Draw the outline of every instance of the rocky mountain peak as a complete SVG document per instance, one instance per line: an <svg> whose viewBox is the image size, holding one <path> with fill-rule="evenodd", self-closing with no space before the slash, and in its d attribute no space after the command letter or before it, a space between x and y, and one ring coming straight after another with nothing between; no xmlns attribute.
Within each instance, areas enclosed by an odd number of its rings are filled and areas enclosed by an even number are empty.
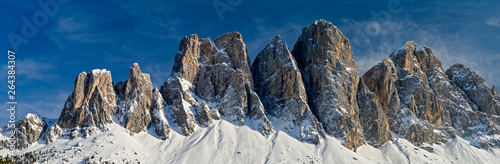
<svg viewBox="0 0 500 164"><path fill-rule="evenodd" d="M426 53L422 46L418 46L413 42L407 42L405 50L399 49L391 55L392 60L393 60L398 71L398 75L400 78L398 81L399 88L398 89L400 97L404 97L401 100L409 109L417 115L423 117L433 125L440 126L443 122L443 114L437 102L437 98L429 84L427 74L425 70L422 70L421 65L427 68L428 64L426 59L433 58L434 55ZM421 64L416 56L421 56L422 63ZM428 68L430 72L435 67ZM435 60L440 63L436 58Z"/></svg>
<svg viewBox="0 0 500 164"><path fill-rule="evenodd" d="M360 122L359 108L357 99L359 84L361 79L352 55L351 45L348 39L341 33L339 29L329 22L323 20L319 20L304 28L301 35L295 45L292 52L293 57L297 60L297 64L302 76L308 99L308 104L314 114L323 125L327 133L337 137L344 138L344 145L350 149L355 149L366 142L363 133L363 128ZM372 110L378 111L377 106L369 105L364 105L364 107L374 107ZM381 128L381 133L386 134L388 133L387 129ZM369 91L362 95L363 98L367 98Z"/></svg>
<svg viewBox="0 0 500 164"><path fill-rule="evenodd" d="M407 42L404 46L397 50L389 57L365 73L363 79L371 91L375 92L381 103L382 108L389 118L390 128L393 132L404 136L414 144L446 142L457 135L462 136L468 136L472 134L482 136L475 139L476 146L483 147L497 146L485 143L491 143L483 138L488 138L486 134L478 134L477 131L484 131L494 135L499 132L495 119L488 119L492 115L496 115L498 101L484 80L473 71L461 64L452 65L445 73L439 60L428 47L419 45L413 42ZM397 105L401 102L401 106Z"/></svg>
<svg viewBox="0 0 500 164"><path fill-rule="evenodd" d="M434 91L439 90L439 86L432 87L436 79L443 79L444 75L438 73L443 73L439 60L433 55L431 50L424 46L419 45L413 42L407 42L406 44L394 52L382 62L366 72L363 78L370 90L375 92L380 99L382 108L389 118L390 125L391 130L399 134L404 136L411 142L418 145L424 142L440 142L447 138L453 137L452 132L448 130L450 125L444 121L448 120L448 114L440 104L438 97ZM442 132L434 133L438 131L432 129L444 129Z"/></svg>
<svg viewBox="0 0 500 164"><path fill-rule="evenodd" d="M258 104L249 103L254 94L252 75L250 71L250 61L241 34L236 32L230 32L219 37L212 42L209 38L203 39L199 39L196 34L186 37L181 41L180 50L177 54L175 60L172 77L162 86L162 94L166 101L172 108L172 114L175 122L182 127L184 135L189 135L195 127L195 117L202 118L197 120L204 120L202 124L211 123L206 119L210 118L199 114L204 114L211 113L216 119L218 114L223 115L228 120L242 125L246 120L250 109L259 110L254 112L261 113L259 119L260 121L258 129L263 129L262 133L267 134L272 131L272 127L264 112L264 108L260 108L260 101L252 101ZM190 109L200 109L198 112ZM209 109L204 108L208 105ZM203 101L206 105L202 105Z"/></svg>
<svg viewBox="0 0 500 164"><path fill-rule="evenodd" d="M168 122L165 114L164 101L162 96L159 90L155 87L152 94L151 116L152 122L155 128L155 133L159 136L164 140L168 139L170 135L170 126Z"/></svg>
<svg viewBox="0 0 500 164"><path fill-rule="evenodd" d="M479 76L476 72L472 71L468 68L461 64L455 64L449 68L446 72L446 74L449 78L452 83L463 91L470 100L475 105L479 108L479 111L487 113L489 115L500 115L500 101L499 99L488 85L486 82L486 80Z"/></svg>
<svg viewBox="0 0 500 164"><path fill-rule="evenodd" d="M255 89L261 99L268 114L279 118L287 123L281 127L275 127L283 129L291 134L297 134L297 138L314 143L319 143L321 138L325 136L323 128L311 111L307 103L307 94L303 83L301 74L294 59L282 38L278 35L270 41L264 49L257 56L251 68L255 84ZM297 126L301 128L293 128Z"/></svg>
<svg viewBox="0 0 500 164"><path fill-rule="evenodd" d="M137 133L145 129L149 125L151 121L150 112L152 100L152 96L153 86L148 73L142 73L140 68L138 64L134 63L130 68L130 74L128 80L124 82L118 82L116 85L116 91L118 94L118 102L117 115L120 121L125 127L127 129L135 133Z"/></svg>
<svg viewBox="0 0 500 164"><path fill-rule="evenodd" d="M112 121L112 116L116 110L116 96L113 87L113 82L111 76L111 72L104 69L102 70L96 69L89 73L83 72L78 75L75 81L73 92L68 98L63 109L60 118L56 124L63 128L86 127L96 126L111 123Z"/></svg>
<svg viewBox="0 0 500 164"><path fill-rule="evenodd" d="M297 42L294 47L293 51L298 53L299 52L305 54L308 49L301 49L303 44L304 45L318 46L313 49L319 56L323 56L323 58L327 58L330 56L338 57L340 61L344 61L343 65L344 64L357 69L354 62L353 58L352 53L350 42L342 33L339 29L330 22L323 20L319 20L308 26L302 29L302 34ZM307 63L300 64L307 59L302 56L293 54L300 66L310 64L318 64L325 61L317 60L312 60Z"/></svg>
<svg viewBox="0 0 500 164"><path fill-rule="evenodd" d="M37 115L32 113L28 113L20 119L15 123L15 129L16 133L13 135L15 135L16 143L15 148L20 150L23 149L27 148L32 144L38 141L38 140L43 134L47 128L47 124L43 118ZM4 140L5 141L0 141L0 150L4 148L8 148L8 141Z"/></svg>

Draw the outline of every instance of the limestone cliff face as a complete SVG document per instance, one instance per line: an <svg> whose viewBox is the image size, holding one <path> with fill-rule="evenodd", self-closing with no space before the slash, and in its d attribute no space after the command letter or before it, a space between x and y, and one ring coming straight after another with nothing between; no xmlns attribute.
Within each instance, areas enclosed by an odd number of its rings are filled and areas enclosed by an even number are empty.
<svg viewBox="0 0 500 164"><path fill-rule="evenodd" d="M341 137L345 139L344 145L348 148L355 149L364 143L365 140L360 120L359 110L357 98L358 94L358 85L361 79L354 60L349 40L332 24L323 20L319 20L302 30L302 34L299 38L294 47L292 53L302 74L303 81L306 89L309 105L314 114L323 125L327 133L337 137Z"/></svg>
<svg viewBox="0 0 500 164"><path fill-rule="evenodd" d="M426 142L431 143L438 142L442 142L448 138L454 137L453 131L450 126L449 119L449 114L440 103L445 101L440 101L429 84L428 77L433 78L432 85L439 81L437 79L443 75L433 73L442 68L441 63L435 57L430 50L425 47L419 46L412 42L407 42L405 45L396 51L388 58L365 73L363 78L369 89L375 93L380 100L382 109L388 116L391 130L406 137L411 142L417 145Z"/></svg>
<svg viewBox="0 0 500 164"><path fill-rule="evenodd" d="M98 130L105 130L106 125L113 123L113 119L112 118L116 112L117 106L116 96L110 71L95 69L88 73L83 72L78 75L75 81L73 92L68 98L65 104L57 123L49 127L42 137L45 142L48 143L52 142L60 136L69 136L70 138L74 138L80 134L83 138L96 133Z"/></svg>
<svg viewBox="0 0 500 164"><path fill-rule="evenodd" d="M161 139L165 140L169 138L170 134L170 126L165 115L164 102L163 98L160 92L156 87L153 91L152 98L151 114L152 124L153 122L155 128L155 132Z"/></svg>
<svg viewBox="0 0 500 164"><path fill-rule="evenodd" d="M362 78L364 82L369 89L376 94L379 99L382 110L388 115L393 115L399 112L401 108L401 104L396 86L396 82L399 78L398 77L396 68L391 58L386 58L380 63L376 65L365 73Z"/></svg>
<svg viewBox="0 0 500 164"><path fill-rule="evenodd" d="M375 93L379 99L381 107L389 119L390 129L396 133L404 136L411 142L417 145L424 143L442 143L458 135L462 137L476 136L475 142L477 147L497 147L496 142L487 141L483 138L494 138L489 135L498 134L497 111L495 106L498 102L493 91L495 87L489 88L483 79L462 65L455 65L445 72L440 61L428 47L418 45L409 41L406 45L396 51L388 58L365 73L363 79L369 89Z"/></svg>
<svg viewBox="0 0 500 164"><path fill-rule="evenodd" d="M490 89L484 79L468 68L461 64L455 64L448 69L446 73L452 86L456 88L461 96L469 103L470 108L460 114L452 115L453 124L457 127L457 133L461 136L475 136L474 139L475 146L486 149L486 148L493 147L497 148L500 147L500 139L496 137L491 137L500 134L500 99L496 90L496 86L494 86Z"/></svg>
<svg viewBox="0 0 500 164"><path fill-rule="evenodd" d="M143 130L150 124L151 120L151 116L150 111L152 102L152 98L153 86L148 73L142 73L140 68L138 64L134 63L130 68L130 74L128 80L124 82L118 82L116 85L116 91L118 95L118 101L117 116L126 129L130 130L131 132L138 133Z"/></svg>
<svg viewBox="0 0 500 164"><path fill-rule="evenodd" d="M325 136L324 131L321 125L312 113L307 103L307 94L303 83L301 74L294 59L284 41L280 36L276 36L258 55L251 68L253 74L255 89L261 99L268 114L281 119L287 123L284 127L279 127L294 134L299 134L296 137L302 140L314 143L319 143L321 138Z"/></svg>
<svg viewBox="0 0 500 164"><path fill-rule="evenodd" d="M87 127L94 127L106 124L112 123L112 117L116 111L116 96L113 87L113 82L111 78L111 72L105 70L93 70L92 72L88 73L83 72L79 74L75 81L73 93L69 96L62 111L61 116L56 124L62 128Z"/></svg>
<svg viewBox="0 0 500 164"><path fill-rule="evenodd" d="M477 106L479 111L487 113L489 115L500 115L500 102L497 95L499 93L494 93L488 86L483 78L478 75L473 71L461 64L457 64L450 67L446 72L446 73L453 84L465 92L466 96L471 100L473 104Z"/></svg>
<svg viewBox="0 0 500 164"><path fill-rule="evenodd" d="M386 114L382 109L379 99L375 93L371 92L368 88L364 83L361 78L358 84L358 93L357 98L359 110L360 123L363 128L363 134L368 144L369 144L375 147L380 147L391 139L392 135L390 134L389 121Z"/></svg>
<svg viewBox="0 0 500 164"><path fill-rule="evenodd" d="M162 94L166 101L172 108L172 115L178 125L181 126L185 135L189 135L193 130L195 126L195 116L205 126L210 123L207 113L217 116L222 115L228 120L235 123L242 124L245 122L248 116L249 110L254 109L258 111L251 111L261 116L257 120L259 121L257 129L261 129L262 134L266 135L272 131L272 126L264 113L264 109L259 107L259 104L249 103L252 96L254 96L252 75L250 71L250 61L241 34L234 32L222 35L213 41L208 38L202 39L196 35L192 35L183 39L179 47L179 52L176 56L171 78L162 86ZM202 104L204 101L210 111ZM199 108L198 112L194 111Z"/></svg>
<svg viewBox="0 0 500 164"><path fill-rule="evenodd" d="M430 65L434 65L431 59L429 63L424 62L420 63L417 57L417 54L425 53L421 47L417 47L413 42L407 42L404 49L403 47L391 55L391 59L392 59L398 72L397 72L399 79L396 83L401 102L415 114L420 118L422 118L435 126L441 126L443 123L443 113L436 96L429 85L426 73L422 70L421 65L425 68ZM435 67L432 67L428 70L431 70Z"/></svg>

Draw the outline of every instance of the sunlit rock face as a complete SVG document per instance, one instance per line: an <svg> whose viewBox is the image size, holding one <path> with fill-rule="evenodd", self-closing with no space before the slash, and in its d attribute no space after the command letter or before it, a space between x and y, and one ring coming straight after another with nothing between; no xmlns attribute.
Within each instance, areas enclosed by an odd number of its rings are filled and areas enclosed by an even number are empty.
<svg viewBox="0 0 500 164"><path fill-rule="evenodd" d="M217 118L220 114L226 119L234 123L241 124L245 123L248 118L253 119L258 121L256 129L259 129L263 135L267 135L273 131L272 125L266 115L258 97L253 90L253 82L252 75L250 71L250 61L241 34L234 32L222 35L214 41L208 38L200 38L196 35L192 35L183 39L179 47L179 52L176 56L171 79L170 77L162 87L162 94L167 103L171 108L171 113L176 123L180 126L182 131L186 136L193 132L197 119L204 127L211 122L208 113L213 118Z"/></svg>
<svg viewBox="0 0 500 164"><path fill-rule="evenodd" d="M150 75L146 73L142 73L140 68L138 64L134 63L130 68L130 74L128 79L124 82L118 82L116 85L116 91L118 94L118 105L117 116L119 121L124 125L126 129L130 130L131 132L138 133L146 129L150 125L151 121L151 116L150 112L151 108L152 100L153 85L150 79Z"/></svg>
<svg viewBox="0 0 500 164"><path fill-rule="evenodd" d="M111 76L111 72L104 69L105 70L94 70L88 73L83 72L79 74L75 81L73 92L68 98L63 109L60 117L57 123L58 126L62 128L91 127L103 126L101 125L112 123L112 117L116 111L116 97L113 82Z"/></svg>
<svg viewBox="0 0 500 164"><path fill-rule="evenodd" d="M307 92L308 103L313 113L323 125L327 133L336 137L344 138L344 145L350 149L355 149L365 142L359 117L359 109L357 99L358 85L361 79L353 58L350 42L339 30L339 29L329 22L321 20L315 22L302 30L302 34L297 41L293 49L292 53L302 74L303 81Z"/></svg>

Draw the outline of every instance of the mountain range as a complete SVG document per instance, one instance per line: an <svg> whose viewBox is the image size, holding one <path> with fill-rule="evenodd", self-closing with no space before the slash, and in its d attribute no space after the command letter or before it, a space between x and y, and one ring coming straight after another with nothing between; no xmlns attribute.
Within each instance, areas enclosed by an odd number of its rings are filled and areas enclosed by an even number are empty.
<svg viewBox="0 0 500 164"><path fill-rule="evenodd" d="M335 25L324 20L318 20L302 29L302 33L291 50L279 35L272 39L251 63L242 34L235 32L227 33L214 39L200 38L195 34L182 38L175 59L171 77L159 88L154 87L148 74L141 71L139 64L135 63L130 67L130 75L126 81L114 82L109 70L99 69L80 73L75 79L73 93L69 95L57 120L51 120L36 114L28 114L16 122L16 156L8 159L20 161L88 163L98 162L135 163L139 162L152 163L386 163L495 163L500 157L500 98L496 86L489 87L482 77L462 64L456 64L445 70L439 60L429 47L409 41L363 75L360 74L354 60L350 42ZM8 129L4 126L0 140L0 155L5 156L8 152Z"/></svg>

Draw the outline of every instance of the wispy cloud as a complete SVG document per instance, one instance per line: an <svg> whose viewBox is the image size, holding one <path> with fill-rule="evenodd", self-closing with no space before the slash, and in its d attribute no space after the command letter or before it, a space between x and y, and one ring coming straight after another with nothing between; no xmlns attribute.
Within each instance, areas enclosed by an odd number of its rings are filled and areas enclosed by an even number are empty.
<svg viewBox="0 0 500 164"><path fill-rule="evenodd" d="M492 68L496 68L495 62L499 62L497 54L491 54L476 47L463 45L471 45L476 42L475 38L471 38L456 34L447 32L440 28L440 24L434 25L420 25L411 19L394 19L390 21L379 22L375 22L371 20L355 21L353 20L343 19L344 24L340 28L348 37L351 41L354 55L358 68L362 74L388 56L399 47L403 46L408 41L414 41L418 44L428 46L443 64L445 70L450 66L457 63L461 63L479 73L491 85L500 83L500 72ZM496 20L492 19L489 23L495 23Z"/></svg>
<svg viewBox="0 0 500 164"><path fill-rule="evenodd" d="M499 27L500 27L500 17L490 17L486 19L485 18L485 23L490 26Z"/></svg>
<svg viewBox="0 0 500 164"><path fill-rule="evenodd" d="M54 82L59 81L61 77L53 71L57 69L57 67L51 64L44 62L36 61L29 59L23 59L25 60L20 60L16 61L16 74L18 78L21 78L21 80L17 80L17 85L23 85L25 84L34 82L34 80L46 82ZM2 74L7 73L8 69L7 65L2 65L1 68Z"/></svg>
<svg viewBox="0 0 500 164"><path fill-rule="evenodd" d="M59 93L54 93L54 95L48 95L39 99L35 101L29 101L29 98L24 101L20 101L18 105L19 110L18 111L20 115L21 116L27 113L36 113L48 118L58 118L64 106L65 102L70 94L72 94L68 91L64 92L62 91L57 92Z"/></svg>
<svg viewBox="0 0 500 164"><path fill-rule="evenodd" d="M62 33L79 32L84 31L89 29L89 24L87 23L80 22L74 19L76 18L72 17L68 17L64 18L60 18L57 22L56 32Z"/></svg>
<svg viewBox="0 0 500 164"><path fill-rule="evenodd" d="M279 26L272 23L276 23L275 20L267 18L254 18L251 26L255 26L256 31L253 34L253 36L243 36L245 38L245 43L247 44L249 56L254 59L260 51L265 48L268 42L273 38L279 34L285 41L291 52L295 43L295 42L301 34L301 30L308 24L312 23L312 19L310 22L293 18L284 21L279 23Z"/></svg>
<svg viewBox="0 0 500 164"><path fill-rule="evenodd" d="M42 62L35 61L27 59L25 60L21 60L17 62L19 66L17 72L18 75L24 75L26 76L26 80L32 80L49 81L56 80L60 77L58 75L53 73L53 70L57 68L56 67L50 64Z"/></svg>
<svg viewBox="0 0 500 164"><path fill-rule="evenodd" d="M342 19L343 24L338 27L350 40L356 62L361 74L362 74L388 56L396 49L405 44L405 42L410 40L419 41L428 40L425 36L425 31L418 30L418 25L414 22L408 19L395 19L384 21L364 20L358 21L351 19Z"/></svg>
<svg viewBox="0 0 500 164"><path fill-rule="evenodd" d="M72 93L69 91L58 90L60 91L53 91L49 93L35 93L37 94L32 93L29 95L25 95L21 98L20 96L16 108L17 108L16 115L16 119L20 118L28 113L33 113L38 114L44 117L56 119L59 117L62 110L67 97ZM9 115L2 114L0 116L0 120L8 120ZM0 127L4 126L8 122L6 121L0 122ZM6 109L8 108L7 104L1 104L0 107Z"/></svg>

